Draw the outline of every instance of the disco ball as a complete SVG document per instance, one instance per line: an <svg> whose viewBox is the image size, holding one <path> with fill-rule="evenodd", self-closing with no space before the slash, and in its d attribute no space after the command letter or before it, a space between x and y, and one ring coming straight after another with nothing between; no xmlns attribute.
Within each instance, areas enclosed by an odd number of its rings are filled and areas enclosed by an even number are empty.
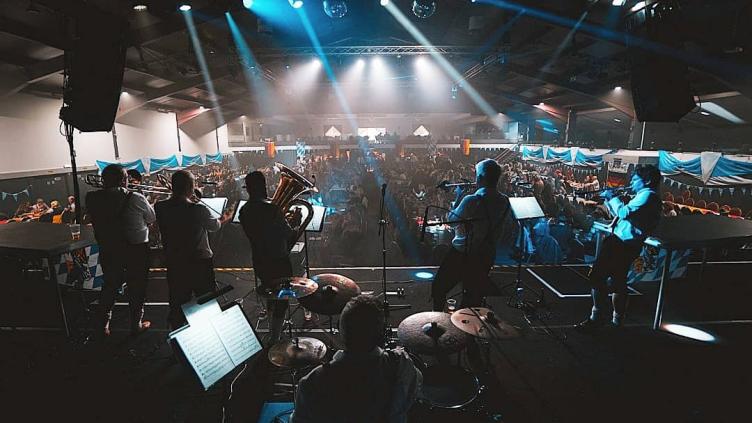
<svg viewBox="0 0 752 423"><path fill-rule="evenodd" d="M345 0L323 0L323 6L324 10L327 16L334 19L338 19L344 17L347 13L348 9Z"/></svg>
<svg viewBox="0 0 752 423"><path fill-rule="evenodd" d="M436 9L436 2L432 0L414 0L412 8L414 15L418 17L423 19L427 18L431 16L435 13Z"/></svg>

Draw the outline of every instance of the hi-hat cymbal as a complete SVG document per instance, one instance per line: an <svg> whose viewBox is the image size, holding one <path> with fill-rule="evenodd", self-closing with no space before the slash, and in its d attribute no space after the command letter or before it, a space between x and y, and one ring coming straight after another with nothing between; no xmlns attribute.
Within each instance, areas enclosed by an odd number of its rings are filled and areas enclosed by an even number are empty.
<svg viewBox="0 0 752 423"><path fill-rule="evenodd" d="M493 311L487 308L476 307L457 310L451 316L451 323L464 332L476 337L487 339L509 339L519 337L520 335L519 331L509 323L498 318Z"/></svg>
<svg viewBox="0 0 752 423"><path fill-rule="evenodd" d="M297 369L319 364L323 361L327 351L325 344L321 341L315 338L305 337L301 337L286 341L282 341L272 346L269 351L268 356L271 363L278 367L285 368Z"/></svg>
<svg viewBox="0 0 752 423"><path fill-rule="evenodd" d="M266 298L284 299L295 298L302 298L314 293L318 287L317 283L310 279L302 277L285 277L272 280L267 286L261 285L258 292L262 296Z"/></svg>
<svg viewBox="0 0 752 423"><path fill-rule="evenodd" d="M300 302L305 308L313 312L325 315L333 315L341 313L348 301L361 293L360 287L352 280L344 276L337 274L321 274L311 277L318 284L318 288L315 293L304 298Z"/></svg>
<svg viewBox="0 0 752 423"><path fill-rule="evenodd" d="M452 324L449 314L442 312L423 312L409 316L401 322L398 328L398 337L401 344L413 353L431 355L453 353L461 351L466 345L470 337Z"/></svg>

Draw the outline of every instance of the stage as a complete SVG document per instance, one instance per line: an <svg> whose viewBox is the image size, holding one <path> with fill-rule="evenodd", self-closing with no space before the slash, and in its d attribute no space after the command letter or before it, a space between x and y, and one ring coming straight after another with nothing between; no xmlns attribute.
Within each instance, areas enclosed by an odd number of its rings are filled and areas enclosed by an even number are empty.
<svg viewBox="0 0 752 423"><path fill-rule="evenodd" d="M748 357L752 349L752 313L745 300L752 292L743 272L749 264L708 264L703 283L697 283L698 266L691 264L688 279L676 281L667 294L664 323L683 324L704 330L717 337L714 343L704 343L651 329L656 283L644 283L637 287L641 295L633 295L626 326L621 330L605 330L597 336L579 334L568 328L587 313L590 299L577 296L558 297L539 277L556 289L577 288L576 271L562 267L533 267L522 272L526 299L535 302L543 291L542 321L534 320L528 325L521 311L505 305L517 272L515 267L495 268L491 278L502 294L487 300L499 317L519 327L523 336L494 344L490 358L494 376L485 395L491 408L509 422L628 421L738 421L746 410L744 403L752 378ZM78 343L80 336L68 341L59 326L55 300L43 279L5 280L12 293L3 299L3 326L18 325L19 329L3 328L0 360L5 402L13 415L31 422L52 418L81 421L144 422L221 421L223 402L227 421L255 422L265 401L286 402L292 399L285 391L291 375L271 367L263 357L254 360L234 385L232 400L226 402L230 380L223 380L204 393L188 371L175 360L166 341L166 284L164 271L152 271L145 317L153 322L151 331L135 339L127 335L127 306L116 306L113 319L114 334L106 345L98 347ZM435 267L388 268L388 289L404 288L405 298L390 297L391 304L410 304L412 308L391 313L393 327L410 314L429 310L430 279L420 279L421 272L435 273ZM247 316L262 335L266 332L266 319L259 320L259 306L254 292L252 272L239 269L217 269L217 280L234 287L225 300L240 300ZM363 290L380 293L381 268L314 269L313 274L336 272L356 280ZM315 316L311 322L304 322L302 311L295 316L302 335L320 338L332 348L340 347L341 338L327 334L328 319ZM82 306L97 296L69 292L65 297L74 332L86 323ZM480 421L467 414L432 415L435 421ZM566 274L575 276L574 281L552 276Z"/></svg>

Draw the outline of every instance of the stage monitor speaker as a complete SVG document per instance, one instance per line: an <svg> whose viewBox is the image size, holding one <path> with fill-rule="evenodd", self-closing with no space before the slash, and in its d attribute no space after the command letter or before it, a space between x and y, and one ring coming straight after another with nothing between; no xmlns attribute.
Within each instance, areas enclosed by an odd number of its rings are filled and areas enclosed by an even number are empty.
<svg viewBox="0 0 752 423"><path fill-rule="evenodd" d="M678 9L667 10L656 7L645 11L640 22L630 29L629 50L632 94L637 120L641 122L676 122L696 107L687 77L687 64L677 58L684 50L679 28L681 18Z"/></svg>
<svg viewBox="0 0 752 423"><path fill-rule="evenodd" d="M64 105L60 112L60 118L82 132L108 131L112 129L117 111L122 87L126 49L127 21L120 17L102 12L92 8L81 8L81 14L75 20L73 48L65 51L65 64L67 76L64 91Z"/></svg>

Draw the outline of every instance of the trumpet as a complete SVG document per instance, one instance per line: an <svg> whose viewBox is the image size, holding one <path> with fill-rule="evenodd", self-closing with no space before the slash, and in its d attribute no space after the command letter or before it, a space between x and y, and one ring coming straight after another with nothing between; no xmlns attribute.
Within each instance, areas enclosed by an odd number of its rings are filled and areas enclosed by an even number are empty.
<svg viewBox="0 0 752 423"><path fill-rule="evenodd" d="M304 193L309 192L318 192L318 190L311 181L279 162L274 165L280 170L280 181L270 202L279 207L292 227L294 212L294 207L301 206L307 209L307 213L304 220L300 224L297 229L297 235L296 239L302 235L308 225L313 218L314 214L312 205L308 202L298 197Z"/></svg>

